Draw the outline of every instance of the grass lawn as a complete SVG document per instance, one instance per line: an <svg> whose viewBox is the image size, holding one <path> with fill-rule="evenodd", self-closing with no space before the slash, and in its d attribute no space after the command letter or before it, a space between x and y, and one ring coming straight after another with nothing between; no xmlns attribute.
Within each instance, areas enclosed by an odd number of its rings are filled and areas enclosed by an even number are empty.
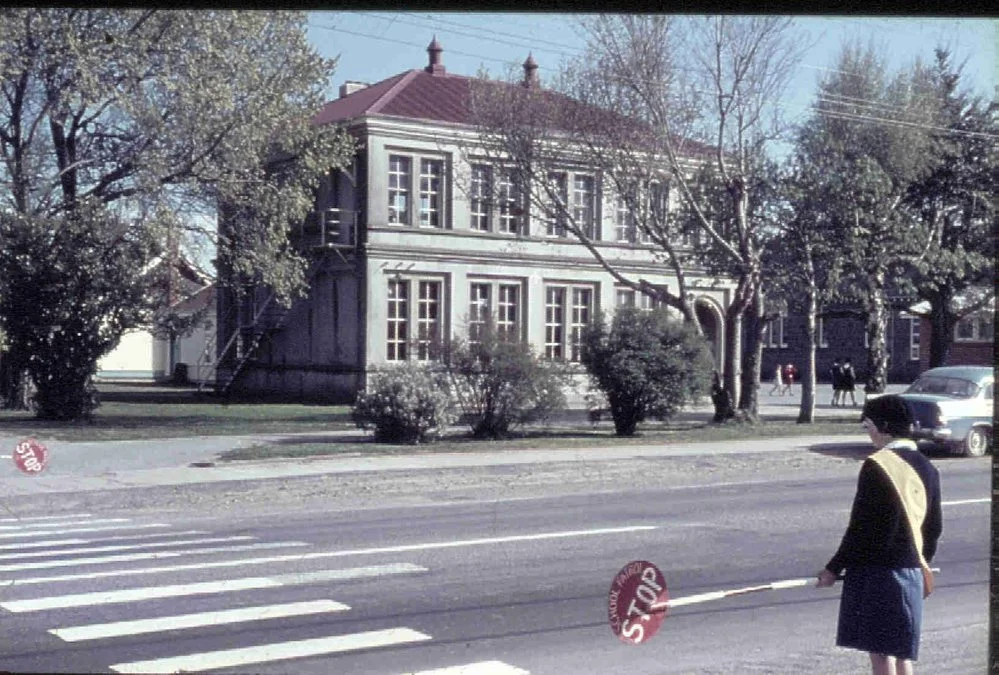
<svg viewBox="0 0 999 675"><path fill-rule="evenodd" d="M258 460L274 458L296 458L341 455L387 455L434 452L439 453L456 453L486 451L510 451L536 449L579 449L626 445L649 445L686 442L731 441L736 444L741 440L776 437L855 435L859 433L856 420L825 420L805 425L789 421L764 421L756 425L689 423L654 423L644 425L640 433L628 438L615 437L609 423L596 428L588 424L569 427L563 426L526 431L516 437L499 441L478 440L471 438L460 427L435 443L420 445L393 445L364 440L345 442L332 442L327 438L304 438L257 445L225 452L220 457L224 460Z"/></svg>

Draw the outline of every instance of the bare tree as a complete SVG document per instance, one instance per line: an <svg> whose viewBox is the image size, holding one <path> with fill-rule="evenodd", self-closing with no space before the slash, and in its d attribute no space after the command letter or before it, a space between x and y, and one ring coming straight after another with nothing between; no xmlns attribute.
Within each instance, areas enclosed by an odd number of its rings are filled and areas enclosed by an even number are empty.
<svg viewBox="0 0 999 675"><path fill-rule="evenodd" d="M501 86L485 80L472 95L479 132L478 145L509 165L525 191L524 202L547 219L550 234L564 231L579 239L618 282L656 296L696 325L696 314L687 293L687 271L694 260L713 259L735 286L726 314L724 384L745 412L755 417L760 351L758 332L750 335L748 372L742 375L743 316L761 306L758 297L762 279L760 229L751 214L750 197L767 144L781 132L776 103L804 46L792 34L792 20L779 17L689 17L623 15L590 17L581 21L588 43L583 56L565 65L551 90L541 90L532 76L532 59L526 63L523 87ZM623 205L638 237L649 243L677 281L677 291L653 287L646 280L626 275L593 244L593 230L586 211L568 203L564 171L573 164L598 173L606 193ZM670 217L669 194L680 196L693 216L699 236L685 239L678 220ZM728 199L728 208L717 213L698 186L707 165ZM748 385L740 398L740 384Z"/></svg>

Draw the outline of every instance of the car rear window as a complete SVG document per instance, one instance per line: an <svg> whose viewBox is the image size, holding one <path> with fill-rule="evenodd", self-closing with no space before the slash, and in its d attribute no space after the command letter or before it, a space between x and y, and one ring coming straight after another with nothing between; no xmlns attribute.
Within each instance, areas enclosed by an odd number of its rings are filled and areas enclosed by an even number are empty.
<svg viewBox="0 0 999 675"><path fill-rule="evenodd" d="M971 381L957 378L943 377L921 377L908 388L907 393L926 393L958 398L967 398L974 397L979 391L978 385Z"/></svg>

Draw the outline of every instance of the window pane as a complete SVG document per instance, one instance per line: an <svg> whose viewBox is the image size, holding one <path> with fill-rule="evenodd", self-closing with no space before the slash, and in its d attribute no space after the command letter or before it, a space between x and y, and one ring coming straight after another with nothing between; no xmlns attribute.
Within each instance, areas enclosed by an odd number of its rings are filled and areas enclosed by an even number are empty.
<svg viewBox="0 0 999 675"><path fill-rule="evenodd" d="M491 201L491 169L488 165L472 165L470 204L470 228L478 231L490 231Z"/></svg>
<svg viewBox="0 0 999 675"><path fill-rule="evenodd" d="M520 285L513 284L511 285L500 285L499 290L497 328L500 335L510 339L519 337L518 327L519 323L519 305Z"/></svg>
<svg viewBox="0 0 999 675"><path fill-rule="evenodd" d="M546 291L545 320L545 356L549 359L563 359L563 339L565 308L565 289L560 287L548 287Z"/></svg>
<svg viewBox="0 0 999 675"><path fill-rule="evenodd" d="M556 196L553 200L550 196L545 200L547 205L546 212L546 236L551 237L566 237L567 233L565 221L565 211L567 207L567 175L563 173L557 173L551 172L548 176L549 183Z"/></svg>
<svg viewBox="0 0 999 675"><path fill-rule="evenodd" d="M575 175L573 182L573 218L576 225L590 239L594 238L595 232L595 210L594 177L585 175Z"/></svg>
<svg viewBox="0 0 999 675"><path fill-rule="evenodd" d="M579 362L581 355L582 334L585 327L589 324L591 311L592 293L591 289L573 288L572 318L570 326L570 361Z"/></svg>
<svg viewBox="0 0 999 675"><path fill-rule="evenodd" d="M522 196L510 170L501 170L497 188L500 209L499 218L499 232L514 234L521 232L521 222L523 210L522 203Z"/></svg>
<svg viewBox="0 0 999 675"><path fill-rule="evenodd" d="M396 155L391 155L389 172L388 207L388 223L409 224L410 158Z"/></svg>
<svg viewBox="0 0 999 675"><path fill-rule="evenodd" d="M635 291L630 289L619 289L616 293L616 306L621 307L635 307Z"/></svg>
<svg viewBox="0 0 999 675"><path fill-rule="evenodd" d="M442 196L441 190L443 169L443 161L422 159L420 165L421 170L420 177L420 225L426 227L441 228L443 221L441 212Z"/></svg>
<svg viewBox="0 0 999 675"><path fill-rule="evenodd" d="M389 280L388 284L387 331L387 361L401 361L407 359L406 348L408 333L407 319L408 315L408 282L403 280Z"/></svg>
<svg viewBox="0 0 999 675"><path fill-rule="evenodd" d="M485 325L488 316L490 312L490 284L486 283L472 283L470 286L469 327L469 341L476 344L481 338L481 332Z"/></svg>
<svg viewBox="0 0 999 675"><path fill-rule="evenodd" d="M432 346L440 339L440 319L441 281L419 281L419 289L417 327L417 360L426 360L430 359Z"/></svg>

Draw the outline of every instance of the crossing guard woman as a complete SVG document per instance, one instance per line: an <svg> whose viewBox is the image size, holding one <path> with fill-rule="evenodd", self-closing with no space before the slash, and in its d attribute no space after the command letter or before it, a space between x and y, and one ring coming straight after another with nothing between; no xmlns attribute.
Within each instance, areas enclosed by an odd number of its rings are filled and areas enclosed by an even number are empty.
<svg viewBox="0 0 999 675"><path fill-rule="evenodd" d="M838 550L818 576L818 586L831 586L839 574L845 572L838 622L836 645L869 652L874 675L913 675L913 663L918 657L923 601L933 590L933 576L928 565L935 554L942 527L939 471L918 450L912 439L912 416L904 401L896 395L884 395L865 401L861 420L877 451L866 459L861 468L849 523Z"/></svg>

